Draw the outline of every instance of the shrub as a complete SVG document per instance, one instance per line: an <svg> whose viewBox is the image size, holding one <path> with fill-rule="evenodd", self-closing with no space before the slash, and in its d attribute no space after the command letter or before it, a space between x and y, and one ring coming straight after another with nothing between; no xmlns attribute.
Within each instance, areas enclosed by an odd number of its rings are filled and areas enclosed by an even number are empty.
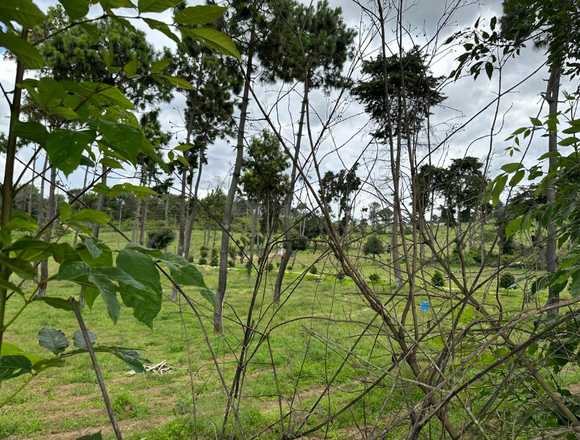
<svg viewBox="0 0 580 440"><path fill-rule="evenodd" d="M228 260L228 266L231 267L235 267L236 265L234 260Z"/></svg>
<svg viewBox="0 0 580 440"><path fill-rule="evenodd" d="M380 280L380 276L378 274L374 273L372 273L371 275L370 273L369 280L373 283L378 283Z"/></svg>
<svg viewBox="0 0 580 440"><path fill-rule="evenodd" d="M318 270L316 266L312 266L309 271L310 273L315 275L318 274Z"/></svg>
<svg viewBox="0 0 580 440"><path fill-rule="evenodd" d="M445 285L445 281L443 275L440 271L435 271L431 279L431 284L435 287L440 288L444 286Z"/></svg>
<svg viewBox="0 0 580 440"><path fill-rule="evenodd" d="M340 281L345 280L343 279L347 276L346 275L344 272L340 271L336 274L336 279Z"/></svg>
<svg viewBox="0 0 580 440"><path fill-rule="evenodd" d="M207 263L207 259L203 257L200 257L198 261L198 264L202 265L206 265Z"/></svg>
<svg viewBox="0 0 580 440"><path fill-rule="evenodd" d="M200 249L200 256L203 258L207 258L209 254L208 253L208 248L204 246L203 245Z"/></svg>
<svg viewBox="0 0 580 440"><path fill-rule="evenodd" d="M219 259L217 250L214 248L213 250L212 248L211 254L210 265L215 267L219 265Z"/></svg>
<svg viewBox="0 0 580 440"><path fill-rule="evenodd" d="M385 248L382 242L377 235L370 235L364 245L363 251L367 255L371 255L374 257L381 254L385 252Z"/></svg>
<svg viewBox="0 0 580 440"><path fill-rule="evenodd" d="M508 272L504 273L500 276L499 285L501 288L506 289L513 288L516 283L515 276L511 273Z"/></svg>
<svg viewBox="0 0 580 440"><path fill-rule="evenodd" d="M164 229L162 230L148 233L148 237L147 246L154 249L165 249L175 238L175 234L172 230L168 229Z"/></svg>
<svg viewBox="0 0 580 440"><path fill-rule="evenodd" d="M271 263L268 263L267 267L266 265L266 270L269 272L273 271L274 267L275 266Z"/></svg>

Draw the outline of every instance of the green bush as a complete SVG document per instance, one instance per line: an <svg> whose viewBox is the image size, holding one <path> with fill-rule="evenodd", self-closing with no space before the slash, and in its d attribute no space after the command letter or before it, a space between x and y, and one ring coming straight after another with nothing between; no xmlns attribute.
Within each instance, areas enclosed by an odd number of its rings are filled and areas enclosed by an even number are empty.
<svg viewBox="0 0 580 440"><path fill-rule="evenodd" d="M206 265L207 263L207 259L205 257L201 257L200 259L199 257L198 264L202 265Z"/></svg>
<svg viewBox="0 0 580 440"><path fill-rule="evenodd" d="M514 287L516 283L516 281L514 275L508 272L501 274L499 282L499 286L504 289L509 289Z"/></svg>
<svg viewBox="0 0 580 440"><path fill-rule="evenodd" d="M340 281L345 280L343 279L347 276L346 275L344 272L340 271L336 274L336 279Z"/></svg>
<svg viewBox="0 0 580 440"><path fill-rule="evenodd" d="M364 245L363 252L367 255L371 255L374 257L381 254L385 252L385 248L384 245L377 235L370 235Z"/></svg>
<svg viewBox="0 0 580 440"><path fill-rule="evenodd" d="M435 287L440 288L444 286L445 284L445 280L442 273L439 271L435 271L431 279L431 284Z"/></svg>
<svg viewBox="0 0 580 440"><path fill-rule="evenodd" d="M372 273L371 275L370 273L369 280L373 283L378 283L380 280L380 276L378 274L374 273Z"/></svg>
<svg viewBox="0 0 580 440"><path fill-rule="evenodd" d="M200 256L203 258L207 258L209 254L208 252L208 248L204 246L203 245L200 249Z"/></svg>
<svg viewBox="0 0 580 440"><path fill-rule="evenodd" d="M219 258L217 250L214 248L213 250L212 248L211 254L210 265L215 267L219 265Z"/></svg>
<svg viewBox="0 0 580 440"><path fill-rule="evenodd" d="M167 229L162 230L148 233L147 247L155 249L165 249L175 238L175 234L173 230Z"/></svg>
<svg viewBox="0 0 580 440"><path fill-rule="evenodd" d="M310 273L315 275L318 274L318 270L316 266L312 266L309 271Z"/></svg>

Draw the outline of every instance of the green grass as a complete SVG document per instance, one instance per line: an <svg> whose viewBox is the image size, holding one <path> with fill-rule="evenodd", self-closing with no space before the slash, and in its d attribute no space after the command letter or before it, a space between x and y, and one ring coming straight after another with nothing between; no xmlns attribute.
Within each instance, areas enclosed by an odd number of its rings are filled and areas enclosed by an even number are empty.
<svg viewBox="0 0 580 440"><path fill-rule="evenodd" d="M257 299L254 325L261 330L271 318L273 326L294 320L275 329L270 338L275 376L267 343L255 350L257 335L249 348L253 356L247 367L239 418L230 417L229 430L241 438L260 432L272 424L275 428L264 433L260 438L280 438L276 431L279 412L277 390L281 393L285 412L293 400L293 409L307 410L319 396L344 359L345 354L373 315L350 279L336 280L336 263L329 257L317 264L319 275L308 274L286 301L281 312L273 317L270 301L276 270L269 273ZM194 430L200 438L213 438L221 429L226 398L200 325L186 305L169 301L169 284L165 282L164 305L152 328L139 323L125 307L117 324L111 323L101 299L97 300L93 309L86 308L83 313L89 329L95 333L99 344L138 348L152 364L165 360L173 368L169 375L129 374L130 367L114 357L104 354L98 355L115 412L128 439L187 439ZM86 355L68 359L64 367L49 370L35 378L7 405L0 410L0 438L59 439L101 430L110 437L107 419L93 371ZM243 330L236 321L236 315L245 321L255 278L239 265L229 270L225 327L225 336L213 336L211 324L211 306L193 287L186 290L203 316L203 323L226 383L230 385L234 376ZM391 348L374 328L363 338L305 426L314 426L359 394L392 358ZM387 420L389 415L421 399L421 392L410 382L391 380L388 376L383 383L329 424L328 438L344 438L345 432L367 420ZM71 313L32 303L7 333L6 340L38 355L49 356L36 342L36 335L43 326L59 327L70 338L77 328ZM378 292L391 293L388 274L376 260L358 259L365 277L377 272L381 279L374 285ZM300 253L285 282L289 284L319 256L309 251ZM521 308L521 291L500 292L505 314ZM78 294L78 288L71 283L51 282L49 295L65 297ZM421 359L436 355L444 345L440 337L425 342ZM2 401L24 382L23 378L2 384L0 395ZM217 268L200 266L209 287L217 285ZM115 234L107 233L102 237L114 249L125 244ZM466 325L478 316L469 305L460 322ZM286 430L291 423L295 428L301 425L299 410L291 420L285 420ZM480 367L494 360L493 356L483 357L471 365ZM19 299L11 300L8 317L19 308ZM447 306L446 300L431 299L436 310ZM202 243L202 231L194 231L193 244ZM492 283L487 302L493 307L495 288ZM390 305L392 313L400 313L400 299ZM430 317L420 313L420 325L427 326ZM571 371L567 381L578 380L578 371ZM392 374L411 377L402 367ZM192 386L195 394L195 419L193 419ZM476 346L474 342L461 348L466 352ZM200 251L197 244L194 248L194 260ZM427 297L417 296L417 304ZM355 260L358 251L351 249Z"/></svg>

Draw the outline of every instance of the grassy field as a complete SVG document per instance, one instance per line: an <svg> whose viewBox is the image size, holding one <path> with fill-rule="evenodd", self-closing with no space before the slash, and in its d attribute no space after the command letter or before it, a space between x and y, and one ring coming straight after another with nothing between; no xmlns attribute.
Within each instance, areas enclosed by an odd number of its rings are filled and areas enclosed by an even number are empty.
<svg viewBox="0 0 580 440"><path fill-rule="evenodd" d="M314 426L365 389L391 360L393 353L376 323L365 330L374 315L361 298L351 280L337 278L333 259L327 256L317 263L318 274L307 274L299 284L293 282L320 254L301 252L286 279L288 286L282 311L274 316L270 300L276 269L269 273L258 297L254 326L263 329L271 319L270 328L275 327L268 341L257 348L247 369L239 418L233 427L239 438L249 438L264 430L259 438L278 438L278 416L293 407L295 416L284 420L285 427ZM194 430L200 438L214 438L222 426L226 396L199 322L184 303L169 301L170 286L165 282L164 305L152 329L134 320L129 308L124 308L118 324L111 323L100 298L92 309L84 309L85 320L100 344L139 348L152 365L166 360L172 372L162 375L154 373L132 374L129 367L113 356L98 354L107 385L125 437L131 439L189 439ZM74 439L100 430L106 438L113 438L88 355L71 358L64 367L47 371L27 383L22 379L4 384L0 391L0 401L4 402L19 385L25 386L0 412L0 438L19 439ZM230 269L224 337L212 335L211 306L194 288L186 289L203 316L202 321L226 384L231 385L243 333L237 317L244 321L256 278L240 265ZM357 438L358 428L377 420L389 420L421 397L413 381L390 381L388 376L381 385L336 418L319 436L329 438ZM70 339L77 327L74 317L67 312L32 303L23 313L18 325L10 328L5 339L33 353L48 356L36 341L38 330L44 326L60 327ZM390 291L387 273L376 260L360 259L360 264L366 276L376 272L382 279L375 283L376 290L385 294ZM521 309L521 294L517 289L501 293L506 314ZM79 293L73 283L50 283L49 295L65 297ZM209 266L200 266L209 287L217 286L217 269ZM426 356L438 353L443 344L441 338L433 337L426 345L430 351L420 354ZM301 410L307 410L324 393L310 420L301 421ZM103 238L113 249L123 245L123 240L107 232ZM326 394L325 388L355 342L354 349ZM476 359L474 365L482 366L495 359L490 355ZM432 316L431 311L420 313L421 325L427 325ZM474 311L468 309L461 320L464 325L475 317ZM567 380L572 383L580 382L577 372L571 372ZM396 314L401 300L395 298L389 307ZM473 340L461 348L467 353L477 345ZM9 317L19 307L18 301L12 301ZM393 376L406 377L402 368L392 372ZM195 231L194 244L201 242L201 231ZM388 438L398 439L397 432L392 432ZM494 291L489 300L490 306L495 302ZM194 245L194 254L199 255L199 245ZM432 299L432 307L437 310L437 299ZM417 304L427 298L419 295ZM257 346L255 338L251 351Z"/></svg>

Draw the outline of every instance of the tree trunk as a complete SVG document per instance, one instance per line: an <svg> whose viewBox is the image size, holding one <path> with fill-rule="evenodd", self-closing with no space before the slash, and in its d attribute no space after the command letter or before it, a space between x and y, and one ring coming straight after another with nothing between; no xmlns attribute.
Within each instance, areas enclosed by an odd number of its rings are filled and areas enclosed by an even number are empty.
<svg viewBox="0 0 580 440"><path fill-rule="evenodd" d="M561 72L560 64L555 60L550 67L550 76L548 81L546 98L549 105L549 118L555 121L558 110L558 102ZM549 274L557 272L557 237L555 224L551 218L548 223L547 231L546 250L546 269ZM548 150L550 154L549 161L549 172L553 173L556 167L556 159L555 154L558 150L557 128L549 131L548 140ZM548 204L554 203L556 199L556 194L552 176L550 177L546 189L546 198ZM555 304L559 302L559 293L551 284L549 287L547 305ZM557 316L559 313L558 307L549 311L550 316Z"/></svg>
<svg viewBox="0 0 580 440"><path fill-rule="evenodd" d="M179 214L179 229L178 233L177 254L178 255L182 256L184 247L185 237L185 225L187 213L186 195L187 185L187 170L183 169L181 179L181 195L180 193L181 200Z"/></svg>
<svg viewBox="0 0 580 440"><path fill-rule="evenodd" d="M105 196L102 192L98 196L96 209L101 212L105 207ZM100 225L96 223L93 227L93 235L97 240L99 237L100 229ZM105 168L103 165L103 171L102 182L106 187L107 183L107 173ZM85 186L83 186L83 189L86 185L85 181Z"/></svg>
<svg viewBox="0 0 580 440"><path fill-rule="evenodd" d="M44 223L51 221L56 213L56 199L55 195L56 183L56 168L52 166L51 172L48 203L47 210L47 215ZM45 297L47 285L49 275L48 270L48 260L43 260L40 264L40 275L39 288L37 293L37 297ZM46 241L50 241L52 235L54 223L51 223L47 229L44 238Z"/></svg>
<svg viewBox="0 0 580 440"><path fill-rule="evenodd" d="M226 199L222 221L222 231L220 249L220 256L218 282L218 286L216 294L216 301L214 313L214 331L218 334L223 333L223 303L227 286L228 254L234 200L237 189L243 161L243 151L246 121L250 90L255 37L255 31L252 29L249 46L244 88L240 112L240 119L237 136L236 157L230 185Z"/></svg>
<svg viewBox="0 0 580 440"><path fill-rule="evenodd" d="M286 269L293 252L290 233L291 221L291 209L294 196L294 190L297 178L297 167L301 146L303 128L308 102L309 86L307 78L304 83L304 89L298 129L294 155L294 160L292 166L291 177L288 195L284 207L284 221L283 223L285 248L280 261L280 265L275 283L273 295L273 303L278 304L280 300L282 287Z"/></svg>
<svg viewBox="0 0 580 440"><path fill-rule="evenodd" d="M193 225L195 218L196 210L195 210L198 198L198 193L203 169L203 165L200 161L193 197L191 197L189 205L189 212L185 228L185 240L183 250L183 257L187 259L189 258L190 252L192 235Z"/></svg>
<svg viewBox="0 0 580 440"><path fill-rule="evenodd" d="M2 187L2 204L0 220L2 226L6 225L10 220L12 215L12 207L14 196L14 167L16 155L16 145L17 137L15 129L19 119L21 108L21 104L22 88L16 86L23 80L24 72L24 65L18 59L16 68L14 93L10 110L10 119L5 161L4 175L4 179ZM0 351L1 353L4 331L4 323L6 307L6 303L8 299L8 295L6 287L0 287ZM4 281L3 286L9 280L11 273L10 267L1 264L0 269L0 279ZM28 29L23 29L22 34L22 38L26 41L28 34Z"/></svg>

